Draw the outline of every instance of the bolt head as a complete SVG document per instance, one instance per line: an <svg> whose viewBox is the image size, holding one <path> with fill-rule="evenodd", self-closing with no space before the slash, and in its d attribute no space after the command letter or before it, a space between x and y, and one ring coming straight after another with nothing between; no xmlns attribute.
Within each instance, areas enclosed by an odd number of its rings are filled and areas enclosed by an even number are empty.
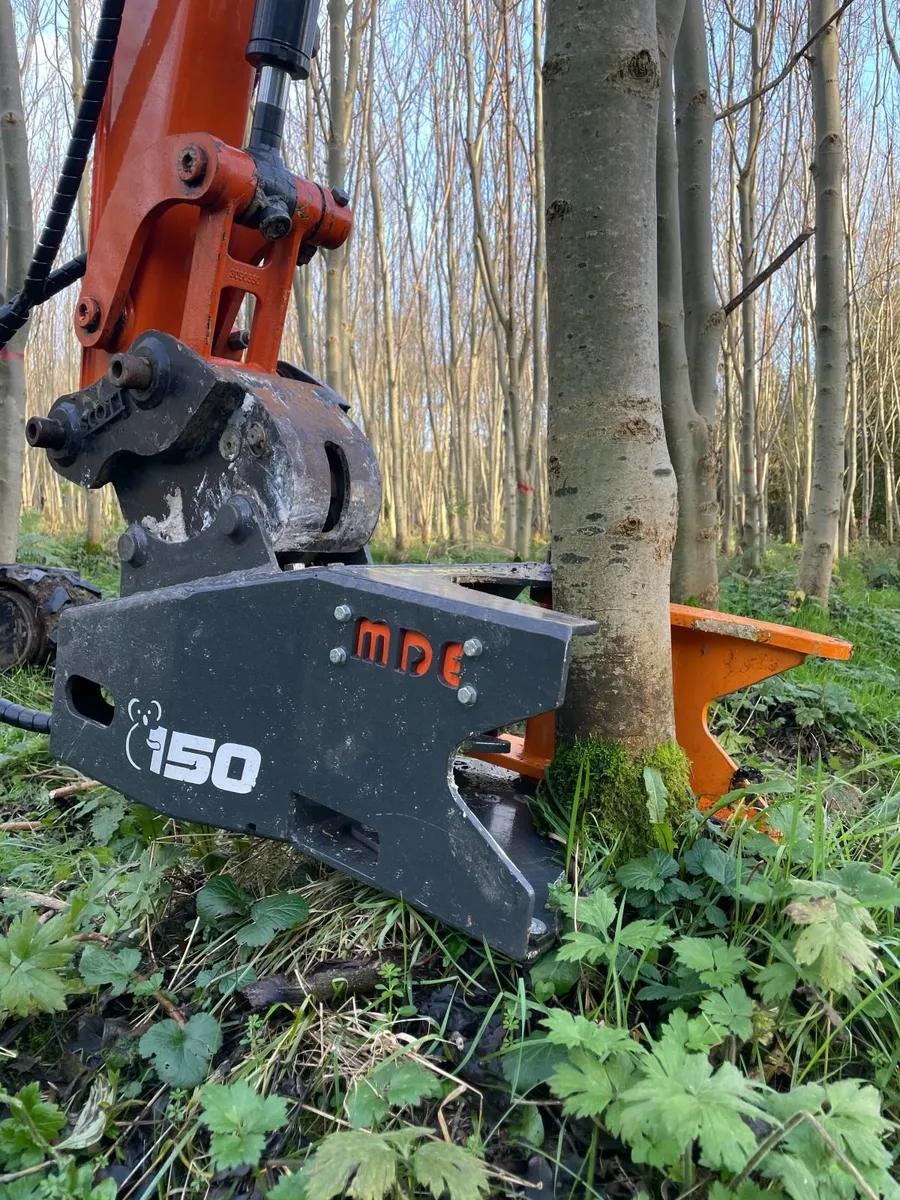
<svg viewBox="0 0 900 1200"><path fill-rule="evenodd" d="M332 195L338 207L346 207L349 205L350 197L347 191L340 187L335 186L331 188Z"/></svg>
<svg viewBox="0 0 900 1200"><path fill-rule="evenodd" d="M346 623L352 618L352 611L349 606L342 604L335 607L333 616L339 623Z"/></svg>
<svg viewBox="0 0 900 1200"><path fill-rule="evenodd" d="M477 690L470 685L462 685L457 692L457 698L460 703L465 706L471 706L475 704L477 700Z"/></svg>
<svg viewBox="0 0 900 1200"><path fill-rule="evenodd" d="M290 233L292 228L292 220L290 215L285 212L274 211L262 217L259 224L260 233L269 241L277 241L282 239Z"/></svg>
<svg viewBox="0 0 900 1200"><path fill-rule="evenodd" d="M479 657L483 651L483 643L477 638L470 638L465 641L463 645L463 652L466 657L473 658Z"/></svg>
<svg viewBox="0 0 900 1200"><path fill-rule="evenodd" d="M342 647L333 647L329 653L329 660L334 665L342 665L346 663L347 659L347 655L346 650Z"/></svg>
<svg viewBox="0 0 900 1200"><path fill-rule="evenodd" d="M121 535L117 544L118 555L121 562L133 567L139 567L146 561L149 553L149 541L146 532L139 526L132 526Z"/></svg>
<svg viewBox="0 0 900 1200"><path fill-rule="evenodd" d="M77 304L74 318L76 326L92 333L99 325L101 313L99 302L92 296L82 296Z"/></svg>
<svg viewBox="0 0 900 1200"><path fill-rule="evenodd" d="M241 437L238 431L232 427L228 427L222 434L219 440L219 450L223 458L227 461L232 462L238 457L241 447Z"/></svg>
<svg viewBox="0 0 900 1200"><path fill-rule="evenodd" d="M547 925L542 921L536 918L530 922L529 931L529 937L539 938L545 936L548 931Z"/></svg>
<svg viewBox="0 0 900 1200"><path fill-rule="evenodd" d="M251 453L256 457L263 457L269 452L270 447L265 428L260 422L253 422L247 428L245 436L247 445Z"/></svg>
<svg viewBox="0 0 900 1200"><path fill-rule="evenodd" d="M205 150L200 146L191 144L183 148L179 155L177 170L178 176L183 182L191 184L199 183L205 175L207 166L207 156Z"/></svg>
<svg viewBox="0 0 900 1200"><path fill-rule="evenodd" d="M242 541L250 530L253 520L253 508L244 496L235 495L220 508L216 516L216 526L219 531L228 537L236 541Z"/></svg>

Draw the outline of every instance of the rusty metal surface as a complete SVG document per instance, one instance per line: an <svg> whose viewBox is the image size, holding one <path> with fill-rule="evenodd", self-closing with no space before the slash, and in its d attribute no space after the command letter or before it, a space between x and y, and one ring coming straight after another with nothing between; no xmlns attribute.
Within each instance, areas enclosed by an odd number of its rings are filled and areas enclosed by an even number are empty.
<svg viewBox="0 0 900 1200"><path fill-rule="evenodd" d="M154 363L155 388L145 394L116 386L105 376L91 387L57 401L49 416L68 432L62 448L47 450L54 467L64 476L89 489L112 482L127 521L158 542L170 545L186 543L211 529L219 511L234 495L248 498L273 555L282 556L357 552L368 543L381 511L381 478L374 452L361 431L346 415L342 400L325 385L252 371L241 366L205 360L175 339L152 331L134 343L131 353ZM193 577L252 566L247 560L231 563L222 543L223 566L216 572L203 569L198 561ZM129 586L156 586L160 582L141 584L139 571L129 576Z"/></svg>
<svg viewBox="0 0 900 1200"><path fill-rule="evenodd" d="M55 653L58 624L62 613L68 606L86 604L96 601L100 596L99 590L84 580L73 570L14 564L0 566L0 673L25 665L42 665Z"/></svg>

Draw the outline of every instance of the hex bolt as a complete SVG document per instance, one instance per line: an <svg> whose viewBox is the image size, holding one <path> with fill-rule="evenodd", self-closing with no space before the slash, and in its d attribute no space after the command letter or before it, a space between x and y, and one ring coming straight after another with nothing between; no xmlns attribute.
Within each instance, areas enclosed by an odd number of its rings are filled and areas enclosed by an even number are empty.
<svg viewBox="0 0 900 1200"><path fill-rule="evenodd" d="M61 450L65 448L68 438L68 433L65 425L60 421L51 417L33 417L28 420L25 430L26 440L31 447L55 450Z"/></svg>
<svg viewBox="0 0 900 1200"><path fill-rule="evenodd" d="M330 189L335 202L337 206L342 208L349 206L350 197L346 190L338 186L335 186Z"/></svg>
<svg viewBox="0 0 900 1200"><path fill-rule="evenodd" d="M147 357L126 353L120 353L111 356L108 367L107 376L110 382L117 388L133 388L139 391L147 391L153 386L155 372L153 364Z"/></svg>
<svg viewBox="0 0 900 1200"><path fill-rule="evenodd" d="M123 563L133 567L139 567L145 563L149 554L149 541L147 533L141 526L133 525L120 536L117 544L118 556Z"/></svg>
<svg viewBox="0 0 900 1200"><path fill-rule="evenodd" d="M199 184L205 176L208 162L206 152L200 145L190 144L181 151L178 160L177 172L179 179L188 184Z"/></svg>
<svg viewBox="0 0 900 1200"><path fill-rule="evenodd" d="M547 925L542 921L536 918L530 922L529 931L529 937L538 938L545 936L548 931Z"/></svg>
<svg viewBox="0 0 900 1200"><path fill-rule="evenodd" d="M333 647L329 653L329 659L332 664L336 666L345 664L347 660L347 655L346 650L342 647Z"/></svg>
<svg viewBox="0 0 900 1200"><path fill-rule="evenodd" d="M349 622L352 616L352 611L348 605L344 604L340 604L334 608L334 617L338 622L343 623Z"/></svg>
<svg viewBox="0 0 900 1200"><path fill-rule="evenodd" d="M471 706L475 704L477 700L477 690L470 685L462 685L457 692L457 698L459 702L465 706Z"/></svg>
<svg viewBox="0 0 900 1200"><path fill-rule="evenodd" d="M225 460L230 462L235 460L239 455L241 447L241 438L239 433L235 428L230 426L222 434L219 440L219 450L222 456Z"/></svg>
<svg viewBox="0 0 900 1200"><path fill-rule="evenodd" d="M78 327L89 332L95 331L99 326L101 315L101 309L98 300L92 296L82 296L76 307L74 320Z"/></svg>
<svg viewBox="0 0 900 1200"><path fill-rule="evenodd" d="M253 422L247 428L245 434L246 443L251 453L256 457L263 457L270 452L269 440L264 426L258 422Z"/></svg>
<svg viewBox="0 0 900 1200"><path fill-rule="evenodd" d="M292 231L292 219L289 213L273 206L259 220L259 231L267 241L278 241L287 236Z"/></svg>
<svg viewBox="0 0 900 1200"><path fill-rule="evenodd" d="M223 534L236 541L240 541L246 534L253 520L253 510L249 502L242 496L236 495L222 506L216 516L216 526Z"/></svg>
<svg viewBox="0 0 900 1200"><path fill-rule="evenodd" d="M465 641L463 645L463 652L466 657L473 658L479 657L483 651L483 643L477 638L470 638Z"/></svg>

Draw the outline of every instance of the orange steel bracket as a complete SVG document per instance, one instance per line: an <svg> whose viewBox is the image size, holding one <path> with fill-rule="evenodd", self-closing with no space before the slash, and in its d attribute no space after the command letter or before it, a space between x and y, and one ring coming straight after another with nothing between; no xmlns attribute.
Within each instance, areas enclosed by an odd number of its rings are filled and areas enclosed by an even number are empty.
<svg viewBox="0 0 900 1200"><path fill-rule="evenodd" d="M349 237L353 216L330 190L297 176L297 205L289 235L275 243L267 243L255 229L240 224L241 216L251 207L258 184L256 163L243 150L255 73L244 57L256 0L130 0L125 6L110 82L99 122L94 158L87 268L75 314L76 333L83 347L81 385L87 387L106 371L110 354L127 348L137 336L153 329L174 336L205 357L217 357L274 374L299 249L312 247L337 248ZM228 345L233 322L247 294L256 299L246 352Z"/></svg>
<svg viewBox="0 0 900 1200"><path fill-rule="evenodd" d="M845 661L853 654L850 642L773 623L680 605L670 605L676 738L691 762L691 783L702 807L728 793L737 766L708 729L707 718L711 702L802 664L809 655ZM508 753L474 755L537 780L542 779L553 755L555 714L551 712L532 717L526 724L525 737L502 734L512 747Z"/></svg>

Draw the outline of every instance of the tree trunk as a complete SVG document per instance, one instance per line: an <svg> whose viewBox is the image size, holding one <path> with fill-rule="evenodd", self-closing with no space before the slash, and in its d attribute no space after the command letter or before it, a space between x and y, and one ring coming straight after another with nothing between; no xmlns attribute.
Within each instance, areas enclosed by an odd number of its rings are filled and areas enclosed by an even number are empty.
<svg viewBox="0 0 900 1200"><path fill-rule="evenodd" d="M696 268L691 241L682 248L682 228L692 237L694 226L704 223L693 214L680 218L679 168L674 121L673 55L685 8L685 0L657 0L661 78L657 144L657 193L660 380L667 441L678 484L679 514L672 569L671 596L675 602L694 602L713 609L718 603L716 544L718 524L717 481L710 425L695 405L686 347L682 267L683 252L691 262L692 275ZM686 207L698 199L702 210L705 200L694 191L685 196ZM714 364L711 408L715 409ZM711 254L711 233L706 240Z"/></svg>
<svg viewBox="0 0 900 1200"><path fill-rule="evenodd" d="M549 0L545 82L547 147L549 346L549 470L555 603L558 608L597 620L599 633L576 641L567 699L559 721L564 739L594 735L624 743L635 754L671 740L674 731L669 612L669 575L676 524L676 485L664 438L658 367L654 161L659 93L656 18L654 0L633 0L627 6L610 0Z"/></svg>
<svg viewBox="0 0 900 1200"><path fill-rule="evenodd" d="M32 254L34 239L27 135L22 100L14 18L9 0L0 0L0 137L6 196L5 212L0 214L6 229L6 299L22 286ZM0 355L0 562L14 562L16 557L25 446L24 433L26 398L24 355L28 331L27 325L14 336Z"/></svg>
<svg viewBox="0 0 900 1200"><path fill-rule="evenodd" d="M814 459L809 513L798 575L798 587L808 595L814 595L824 602L828 600L838 536L844 462L847 357L846 320L847 293L843 257L842 169L843 165L842 116L839 77L839 23L833 22L811 48L815 142L814 176L816 200L815 268L816 272L816 386ZM810 31L818 29L836 13L838 0L813 0L810 11Z"/></svg>
<svg viewBox="0 0 900 1200"><path fill-rule="evenodd" d="M740 455L744 515L741 533L741 547L745 569L756 572L760 565L760 491L757 470L757 316L756 295L752 294L743 302L741 310L743 352ZM747 152L740 174L738 186L740 214L742 288L746 288L755 279L757 260L757 166L762 127L762 100L759 94L763 82L762 41L765 6L764 0L756 0L753 25L751 29L751 91L754 98L750 105Z"/></svg>

